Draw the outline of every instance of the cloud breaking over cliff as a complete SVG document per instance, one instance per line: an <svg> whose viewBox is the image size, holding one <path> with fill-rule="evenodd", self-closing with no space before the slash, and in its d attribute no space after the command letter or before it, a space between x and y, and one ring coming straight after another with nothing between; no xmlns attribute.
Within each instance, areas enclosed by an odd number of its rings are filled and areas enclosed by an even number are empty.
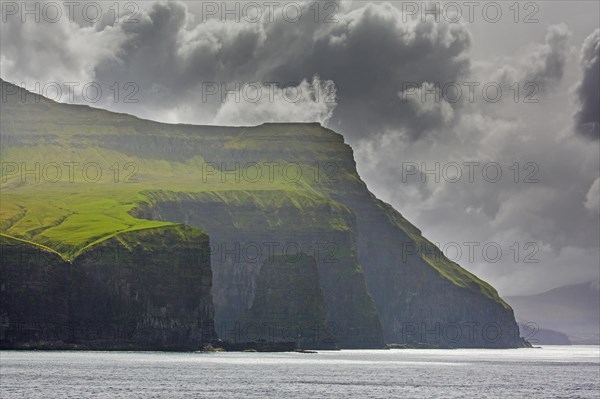
<svg viewBox="0 0 600 399"><path fill-rule="evenodd" d="M106 9L97 22L76 11L53 22L29 23L3 14L0 67L2 78L32 90L54 83L45 94L51 97L61 87L60 102L90 103L80 88L93 81L104 93L93 105L156 120L180 123L252 125L270 121L318 121L343 134L355 151L359 171L371 190L395 207L418 226L461 265L492 283L503 294L520 294L540 291L560 284L597 278L600 258L598 213L600 32L597 28L598 3L579 2L576 9L558 11L552 4L542 3L537 23L516 23L506 9L503 19L493 24L476 12L472 23L463 18L454 23L447 14L421 16L395 2L295 2L304 12L297 20L291 7L261 8L262 18L224 18L205 2L141 2L132 22L122 15L117 19ZM493 263L481 249L490 242L500 246L503 256ZM471 260L467 255L470 241L480 243ZM115 101L114 83L120 88L119 101ZM528 253L538 262L523 262ZM72 99L67 94L67 87L74 87Z"/></svg>

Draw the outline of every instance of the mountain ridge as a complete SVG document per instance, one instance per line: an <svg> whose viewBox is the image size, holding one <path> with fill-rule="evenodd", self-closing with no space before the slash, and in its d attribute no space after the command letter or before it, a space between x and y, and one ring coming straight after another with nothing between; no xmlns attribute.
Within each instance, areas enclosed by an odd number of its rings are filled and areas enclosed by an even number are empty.
<svg viewBox="0 0 600 399"><path fill-rule="evenodd" d="M43 100L21 102L14 99L4 102L1 124L4 163L2 180L3 198L1 213L2 233L45 245L71 256L115 231L183 224L205 231L217 246L246 249L253 244L278 243L280 247L297 246L300 254L314 257L315 243L331 245L324 259L316 259L328 320L339 328L338 338L344 347L377 347L383 343L430 342L460 346L514 347L522 345L511 309L493 287L449 260L392 206L375 198L358 175L352 150L341 135L318 124L278 123L247 127L226 127L164 124L90 107L85 109ZM238 253L231 259L211 253L216 322L229 328L237 323L255 299L256 281L267 258L249 259ZM43 177L46 165L63 163L98 164L110 175L92 183L86 175L49 181ZM32 182L14 169L24 165L32 170L23 160L40 163L41 180ZM483 336L484 327L495 323L501 332L494 340ZM7 88L21 98L20 89L2 81L4 99ZM276 176L264 173L273 164L283 165ZM460 332L457 339L448 336L447 329L458 325ZM136 181L123 181L123 172L132 173ZM256 180L247 173L261 169L263 174ZM470 328L478 328L479 337L471 339Z"/></svg>
<svg viewBox="0 0 600 399"><path fill-rule="evenodd" d="M531 295L507 296L506 301L514 307L517 318L525 322L533 323L539 328L545 328L555 330L567 335L574 344L600 344L600 283L597 279L583 282L556 287L540 293Z"/></svg>

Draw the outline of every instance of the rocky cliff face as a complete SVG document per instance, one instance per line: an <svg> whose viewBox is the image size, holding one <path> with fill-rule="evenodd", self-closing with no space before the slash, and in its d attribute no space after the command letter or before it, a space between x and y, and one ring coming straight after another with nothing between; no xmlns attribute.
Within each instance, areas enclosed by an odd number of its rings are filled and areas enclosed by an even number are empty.
<svg viewBox="0 0 600 399"><path fill-rule="evenodd" d="M246 315L250 308L258 315L257 291L261 273L261 265L270 264L275 257L293 266L297 294L308 298L314 295L315 283L323 294L326 317L328 323L326 334L330 340L345 348L379 348L383 346L382 330L374 304L368 292L358 261L353 215L348 209L325 202L306 203L301 209L293 204L292 198L279 198L277 202L261 201L278 196L276 192L267 191L256 196L221 191L218 195L179 195L172 193L147 193L152 205L142 206L136 210L136 216L159 220L183 222L192 226L200 226L210 234L212 244L210 250L214 276L213 286L216 329L222 339L238 341L250 340L245 332L251 320ZM316 313L309 323L299 316L296 327L305 338L315 328L314 321L320 317ZM309 284L313 272L312 263L304 260L309 257L315 261L319 276ZM288 325L293 318L289 315L278 321L279 325ZM339 220L340 225L336 227L321 220ZM304 338L304 346L310 345Z"/></svg>
<svg viewBox="0 0 600 399"><path fill-rule="evenodd" d="M331 326L326 321L326 308L324 298L319 279L319 274L316 261L313 257L301 252L295 259L290 259L283 255L277 255L262 263L256 282L256 288L251 307L242 316L243 324L247 326L247 333L253 335L247 338L251 341L284 342L297 341L299 348L312 349L324 347L335 348L336 343L334 337L329 336Z"/></svg>
<svg viewBox="0 0 600 399"><path fill-rule="evenodd" d="M378 200L368 192L362 183L356 182L345 187L333 196L355 211L357 219L359 261L364 268L367 285L375 301L383 327L385 342L390 343L424 343L453 347L511 347L524 345L511 308L502 300L491 286L447 259L440 250L422 236L420 231L412 225L390 206Z"/></svg>
<svg viewBox="0 0 600 399"><path fill-rule="evenodd" d="M374 197L357 175L351 148L337 134L313 125L305 125L308 131L318 130L318 151L307 145L315 136L303 137L302 126L293 125L298 134L280 138L274 143L262 143L263 127L246 129L245 144L261 141L261 150L219 150L213 143L209 152L197 144L197 151L205 158L227 160L226 164L247 164L260 157L275 162L281 158L280 151L285 151L285 159L312 172L315 160L328 167L318 178L310 177L311 186L332 199L337 206L325 208L312 204L299 210L282 202L271 208L249 196L239 204L228 199L228 194L222 191L218 196L147 193L152 204L139 208L139 216L153 219L183 222L205 229L222 246L214 248L212 259L215 270L215 300L217 324L234 325L239 318L240 311L251 306L258 267L256 263L248 262L241 253L252 243L276 243L281 249L292 241L302 248L313 248L315 242L332 244L338 262L328 264L322 259L318 260L322 288L328 305L327 319L336 323L337 331L343 347L365 346L366 341L377 347L377 324L372 321L368 295L373 298L386 343L423 343L453 347L514 347L523 345L512 310L498 295L494 288L449 260L395 209ZM307 225L306 221L325 217L343 220L344 227L338 231L319 229L319 223ZM287 125L268 125L263 129L275 131L288 129ZM232 259L232 248L238 255L237 262ZM369 294L363 293L363 277ZM320 251L320 258L327 257L327 251Z"/></svg>
<svg viewBox="0 0 600 399"><path fill-rule="evenodd" d="M0 294L2 298L1 305L0 345L5 348L34 347L50 347L63 344L78 347L97 349L193 350L214 339L212 298L210 292L212 279L209 259L203 251L208 243L208 236L185 225L120 233L86 249L70 263L50 250L6 236L1 236L2 253Z"/></svg>
<svg viewBox="0 0 600 399"><path fill-rule="evenodd" d="M70 297L70 265L58 254L50 249L0 234L0 252L1 256L0 269L1 280L0 285L0 344L2 348L13 348L29 342L52 341L67 341L71 338Z"/></svg>
<svg viewBox="0 0 600 399"><path fill-rule="evenodd" d="M316 295L313 263L298 263L298 269L280 269L294 274L297 292L279 308L265 300L263 268L275 256L290 260L302 253L314 259L329 335L344 348L382 347L383 343L422 343L458 347L515 347L522 344L512 310L491 286L449 260L395 209L375 198L358 175L351 147L345 144L342 136L317 124L266 124L254 127L217 127L161 124L87 107L59 104L30 94L25 101L18 88L9 85L12 96L4 103L0 128L2 141L1 154L9 168L2 181L2 233L48 247L71 259L69 273L56 253L56 270L45 277L51 283L22 291L19 281L28 281L26 276L11 277L10 295L32 296L31 303L46 303L39 290L57 290L74 276L87 284L82 292L72 287L69 296L80 295L83 312L64 311L66 298L55 294L56 320L78 320L95 325L95 308L109 326L135 324L137 329L114 342L166 342L173 325L181 326L182 342L206 333L190 320L209 319L206 264L195 275L185 266L207 252L212 268L216 329L221 338L235 337L252 316L261 319L277 310L285 323L291 310L299 307L298 298ZM18 172L23 162L40 162L41 180L45 177L43 165L82 164L92 160L109 175L99 183L81 175L73 181L43 181L30 184ZM206 231L212 240L195 240L192 229L158 248L154 245L160 236L134 246L117 232L170 224L180 223ZM129 255L123 270L106 265L107 259L94 253L102 238L104 245L127 248ZM33 306L14 305L10 314L31 314L34 320L43 320ZM321 305L304 303L304 308L316 312L311 319L321 320ZM31 277L39 275L40 263L28 263ZM291 283L279 273L265 273L283 284ZM193 287L184 283L188 272L196 281ZM182 293L182 299L168 293L174 286ZM199 243L208 246L208 251L198 250ZM78 336L71 331L68 340Z"/></svg>

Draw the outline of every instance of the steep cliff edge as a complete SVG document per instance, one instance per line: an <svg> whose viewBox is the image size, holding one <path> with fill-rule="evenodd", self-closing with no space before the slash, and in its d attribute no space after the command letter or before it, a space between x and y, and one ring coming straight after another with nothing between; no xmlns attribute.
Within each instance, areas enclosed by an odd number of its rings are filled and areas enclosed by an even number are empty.
<svg viewBox="0 0 600 399"><path fill-rule="evenodd" d="M71 262L49 249L4 235L0 236L1 255L0 272L2 282L0 289L0 346L4 348L30 348L73 347L97 349L194 350L215 338L213 323L213 308L210 290L212 277L209 259L205 251L208 241L206 234L185 226L170 226L119 233L85 249Z"/></svg>
<svg viewBox="0 0 600 399"><path fill-rule="evenodd" d="M211 237L209 248L213 276L216 328L220 335L226 334L245 318L250 309L260 314L257 292L261 266L269 256L308 253L316 260L327 323L335 325L335 338L342 347L379 347L386 343L424 343L462 347L514 347L522 345L512 311L491 286L442 256L402 215L370 193L358 175L351 147L345 144L342 136L317 124L266 124L254 127L231 127L176 125L157 123L93 108L60 104L30 94L23 100L21 90L10 85L11 94L3 106L0 122L2 167L1 227L4 234L46 246L70 259L76 259L100 239L123 230L161 228L178 222L206 231ZM55 177L56 164L62 167L62 177ZM102 176L88 172L100 169Z"/></svg>
<svg viewBox="0 0 600 399"><path fill-rule="evenodd" d="M319 280L319 274L316 261L313 257L301 252L295 259L289 259L282 255L277 255L263 262L256 280L256 291L250 308L242 316L243 323L248 327L246 331L254 336L246 338L252 341L283 342L296 341L300 348L310 349L321 348L334 348L337 343L333 337L327 336L331 328L326 321L326 308L323 294Z"/></svg>
<svg viewBox="0 0 600 399"><path fill-rule="evenodd" d="M416 343L421 342L452 347L510 347L526 345L520 337L513 311L491 286L448 259L437 247L422 236L420 231L406 220L401 214L369 193L362 182L354 181L342 188L338 187L333 196L354 210L357 216L357 225L360 261L363 267L367 284L376 304L383 327L385 341L389 343Z"/></svg>
<svg viewBox="0 0 600 399"><path fill-rule="evenodd" d="M316 280L323 294L329 337L343 348L379 348L383 346L382 330L373 301L367 290L362 270L359 266L353 213L342 205L309 192L293 193L274 190L260 190L254 191L224 190L217 193L183 193L156 191L144 193L149 201L133 211L133 215L150 219L180 222L201 228L211 236L210 252L214 278L215 327L221 338L233 341L248 341L245 331L252 322L245 312L251 308L258 315L256 290L260 280L261 267L277 258L292 265L298 282L297 289L303 288L298 294L308 297L314 294L312 286L300 284L313 273L312 264L304 259L309 257L315 261L319 276ZM296 326L305 338L315 325L299 320ZM286 325L292 322L290 317L284 317L279 324ZM304 338L303 346L310 346ZM311 345L318 346L319 342L315 341Z"/></svg>

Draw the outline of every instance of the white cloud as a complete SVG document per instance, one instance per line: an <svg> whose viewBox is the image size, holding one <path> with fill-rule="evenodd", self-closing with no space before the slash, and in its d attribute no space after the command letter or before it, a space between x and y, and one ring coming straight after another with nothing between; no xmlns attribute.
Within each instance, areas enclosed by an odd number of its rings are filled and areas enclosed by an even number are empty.
<svg viewBox="0 0 600 399"><path fill-rule="evenodd" d="M14 17L0 24L0 30L2 54L0 58L0 67L3 79L19 84L25 83L27 89L35 89L37 82L41 87L50 83L76 82L82 85L95 81L95 68L102 63L115 60L126 38L125 33L117 26L105 26L99 31L93 26L84 27L63 17L53 24L42 19L37 24L34 19L27 19L25 23Z"/></svg>
<svg viewBox="0 0 600 399"><path fill-rule="evenodd" d="M597 178L593 183L587 193L586 198L585 205L586 209L590 210L594 214L600 214L600 178Z"/></svg>
<svg viewBox="0 0 600 399"><path fill-rule="evenodd" d="M214 123L224 125L255 125L267 122L319 122L324 125L330 118L337 104L337 98L334 81L321 81L316 75L311 82L304 80L299 85L280 88L275 86L255 83L241 86L234 94L228 95L215 116Z"/></svg>

